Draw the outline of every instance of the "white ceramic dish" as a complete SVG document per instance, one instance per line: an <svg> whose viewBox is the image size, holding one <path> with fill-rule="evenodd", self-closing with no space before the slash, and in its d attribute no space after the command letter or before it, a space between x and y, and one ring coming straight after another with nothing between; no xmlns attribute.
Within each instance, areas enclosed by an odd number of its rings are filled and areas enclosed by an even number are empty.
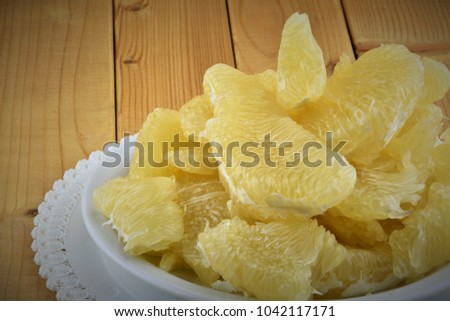
<svg viewBox="0 0 450 321"><path fill-rule="evenodd" d="M106 221L105 217L98 212L94 207L92 197L94 190L105 182L119 176L125 176L129 170L124 167L124 144L122 140L121 146L111 147L108 151L117 153L122 156L120 165L113 167L105 167L100 164L94 171L87 184L82 197L82 216L87 230L93 240L103 253L107 255L114 265L114 270L121 270L130 277L135 279L140 283L144 282L153 287L159 288L163 292L171 294L181 299L192 300L238 300L243 298L240 296L221 292L189 282L164 271L146 261L145 259L129 255L123 251L123 246L119 241L115 232L109 226L103 225ZM104 161L111 162L116 158L104 156ZM132 150L129 157L132 157Z"/></svg>
<svg viewBox="0 0 450 321"><path fill-rule="evenodd" d="M128 153L124 153L124 145L123 140L120 146L110 147L109 151L121 156L121 164L110 168L100 165L93 171L82 196L82 216L86 229L93 240L110 261L116 271L123 275L127 275L128 281L138 285L136 289L141 299L145 299L145 287L157 288L164 293L183 299L192 300L243 300L248 298L218 291L189 282L164 271L141 258L132 256L124 253L122 245L119 241L116 234L109 226L105 226L106 219L94 208L92 197L94 190L105 182L113 178L126 175L128 171L124 166L124 155L131 158L132 150ZM357 300L403 300L450 299L450 263L448 265L421 280L405 286L371 295L355 298ZM110 162L115 159L104 155L104 161ZM134 141L135 137L131 137L130 142Z"/></svg>

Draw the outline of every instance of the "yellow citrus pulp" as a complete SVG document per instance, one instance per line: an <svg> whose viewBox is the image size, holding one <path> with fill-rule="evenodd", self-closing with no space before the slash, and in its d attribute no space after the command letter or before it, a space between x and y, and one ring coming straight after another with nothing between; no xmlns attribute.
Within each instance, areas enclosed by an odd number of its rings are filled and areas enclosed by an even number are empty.
<svg viewBox="0 0 450 321"><path fill-rule="evenodd" d="M385 290L421 277L450 261L450 131L441 134L443 115L434 102L442 98L450 87L450 73L442 63L410 53L403 45L388 44L369 51L355 61L344 55L328 80L321 50L314 39L307 15L294 14L287 20L282 35L277 69L250 76L224 64L214 65L206 71L203 82L204 92L186 103L180 110L156 109L150 113L140 132L128 176L111 180L94 192L94 202L98 211L105 215L123 243L125 251L133 255L147 254L160 257L159 267L171 272L181 268L191 269L205 286L266 300L296 300L349 297ZM198 146L193 152L170 145L176 139ZM340 141L344 143L342 148L333 150ZM307 154L303 148L312 143ZM329 144L330 133L335 143ZM328 162L330 153L336 157Z"/></svg>
<svg viewBox="0 0 450 321"><path fill-rule="evenodd" d="M109 217L109 221L113 228L117 231L119 236L125 244L124 249L135 256L152 251L161 251L183 238L183 213L175 201L176 193L176 183L174 179L169 177L155 177L136 180L119 177L98 188L94 194L94 200L100 209L105 209L104 214ZM162 191L154 194L150 191Z"/></svg>

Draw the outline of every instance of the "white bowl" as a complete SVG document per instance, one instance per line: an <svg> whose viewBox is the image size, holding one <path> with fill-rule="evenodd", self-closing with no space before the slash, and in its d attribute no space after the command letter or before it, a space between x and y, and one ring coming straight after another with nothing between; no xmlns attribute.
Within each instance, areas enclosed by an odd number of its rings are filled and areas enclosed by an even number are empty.
<svg viewBox="0 0 450 321"><path fill-rule="evenodd" d="M129 281L134 278L134 283L139 285L146 284L150 287L155 287L162 291L172 295L181 299L192 300L233 300L242 299L241 296L220 292L185 280L168 273L153 265L143 258L130 255L123 251L123 247L116 234L109 225L104 224L107 220L102 214L97 211L93 203L93 193L97 187L116 177L127 175L129 169L124 166L124 144L122 139L120 146L111 147L107 150L112 153L116 153L121 156L121 161L119 165L114 167L106 167L101 165L104 161L110 163L116 159L113 157L109 157L104 154L100 166L93 170L93 174L88 181L82 196L81 207L82 205L82 216L88 233L99 248L114 264L114 270L123 272L120 275L126 275ZM140 293L138 296L144 296L142 289L139 289ZM130 160L132 156L132 150L129 156ZM131 137L131 141L134 141L135 137ZM145 301L145 296L141 298Z"/></svg>
<svg viewBox="0 0 450 321"><path fill-rule="evenodd" d="M139 299L145 300L145 288L157 288L164 293L186 300L245 300L245 297L214 290L185 280L164 271L153 265L143 258L131 256L123 251L123 246L110 226L104 225L106 218L96 210L93 204L93 193L95 189L107 181L119 176L126 176L129 168L124 167L125 162L124 155L129 156L128 163L132 156L132 149L129 154L124 152L124 141L122 140L120 146L110 147L108 152L114 152L121 156L121 161L120 165L113 167L98 166L94 171L87 184L82 197L82 217L88 233L99 248L107 257L115 267L115 270L121 272L120 275L126 275L128 280L139 286L135 293ZM450 299L450 263L437 271L415 282L395 289L355 298L357 300L413 300L436 299ZM115 159L104 154L102 162L110 162ZM130 142L136 139L132 136Z"/></svg>

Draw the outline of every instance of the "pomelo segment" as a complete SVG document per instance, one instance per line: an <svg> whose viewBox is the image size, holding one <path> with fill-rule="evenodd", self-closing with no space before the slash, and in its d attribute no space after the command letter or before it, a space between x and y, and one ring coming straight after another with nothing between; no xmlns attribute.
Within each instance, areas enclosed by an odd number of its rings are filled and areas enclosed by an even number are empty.
<svg viewBox="0 0 450 321"><path fill-rule="evenodd" d="M120 177L109 182L94 193L94 202L99 210L106 209L111 212L104 212L105 216L109 217L109 222L117 232L124 244L124 250L133 255L138 255L149 252L157 252L167 249L183 237L183 213L175 201L177 193L177 186L174 178L164 177L157 177L145 178L137 180ZM114 191L120 190L114 199L110 199L111 193L106 193L105 188Z"/></svg>
<svg viewBox="0 0 450 321"><path fill-rule="evenodd" d="M387 241L388 236L379 221L374 219L373 220L359 221L342 215L337 208L332 208L322 215L316 217L319 223L335 235L340 244L357 248L370 248L376 245Z"/></svg>
<svg viewBox="0 0 450 321"><path fill-rule="evenodd" d="M341 214L350 218L362 221L390 219L400 219L408 215L413 207L418 204L424 192L426 181L429 177L432 160L431 153L441 127L442 115L440 108L434 105L421 105L416 108L411 116L406 122L404 126L391 141L376 160L370 165L357 167L358 179L351 195L341 202L337 207Z"/></svg>
<svg viewBox="0 0 450 321"><path fill-rule="evenodd" d="M180 199L178 204L183 209L184 217L184 236L180 243L181 254L185 261L196 273L203 284L210 285L219 278L219 274L210 268L204 267L201 262L203 257L196 247L198 239L198 234L202 232L207 228L212 228L219 224L221 221L230 217L227 205L229 199L229 195L225 190L219 180L215 179L209 181L198 183L185 185L179 192Z"/></svg>
<svg viewBox="0 0 450 321"><path fill-rule="evenodd" d="M254 75L255 77L258 81L263 86L266 91L274 95L275 96L276 95L277 87L277 72L271 69L268 69L260 73Z"/></svg>
<svg viewBox="0 0 450 321"><path fill-rule="evenodd" d="M434 179L441 183L446 185L450 185L450 129L447 129L442 136L443 141L441 143L434 147L431 153L432 157L433 164L431 169L433 174Z"/></svg>
<svg viewBox="0 0 450 321"><path fill-rule="evenodd" d="M147 177L166 176L175 175L181 171L177 167L169 165L169 152L171 149L170 143L174 141L174 136L181 133L180 118L178 111L167 109L157 108L148 115L148 116L139 132L136 143L140 147L135 150L130 167L128 176L135 179L139 179Z"/></svg>
<svg viewBox="0 0 450 321"><path fill-rule="evenodd" d="M180 110L180 115L181 127L183 131L184 136L188 137L193 134L195 141L200 142L204 142L204 137L200 137L205 128L206 124L209 119L213 117L213 107L210 102L208 96L204 95L200 95L195 97L182 106Z"/></svg>
<svg viewBox="0 0 450 321"><path fill-rule="evenodd" d="M278 55L277 78L277 98L279 103L288 110L298 108L307 101L317 98L323 93L326 82L326 70L321 48L318 45L312 33L308 16L304 14L295 13L289 17L284 26Z"/></svg>
<svg viewBox="0 0 450 321"><path fill-rule="evenodd" d="M424 87L421 99L419 104L430 104L442 99L450 88L450 72L446 66L440 62L427 57L422 57L422 62L424 66Z"/></svg>
<svg viewBox="0 0 450 321"><path fill-rule="evenodd" d="M191 133L192 137L186 137L183 130L179 111L157 108L149 114L140 131L137 138L136 143L140 147L135 149L128 176L134 179L138 179L146 177L167 176L175 175L178 180L183 180L186 173L202 175L217 175L217 167L210 166L206 166L202 155L203 144L195 138L195 126L201 126L200 120L196 123L191 123L191 120L184 118L186 132ZM200 97L195 99L188 104L189 109L201 108L202 99Z"/></svg>
<svg viewBox="0 0 450 321"><path fill-rule="evenodd" d="M424 84L424 68L420 57L409 52L407 48L401 45L390 44L368 51L353 63L343 62L344 68L340 68L328 79L324 95L306 105L295 118L306 129L320 137L327 131L331 131L337 141L347 141L342 152L349 160L359 164L369 164L375 159L413 112L414 108L421 97Z"/></svg>
<svg viewBox="0 0 450 321"><path fill-rule="evenodd" d="M371 249L346 248L345 258L339 266L323 277L321 281L317 283L316 287L320 291L325 294L325 298L332 297L353 297L369 293L375 293L395 286L401 281L392 273L392 255L390 247L385 243Z"/></svg>
<svg viewBox="0 0 450 321"><path fill-rule="evenodd" d="M204 81L204 89L209 95L214 108L214 117L207 122L206 135L208 139L219 143L224 150L223 157L216 158L221 162L219 169L222 181L236 203L262 210L271 207L297 210L298 214L308 216L319 214L342 201L352 191L356 177L354 168L343 158L341 164L333 160L327 164L327 156L330 151L325 144L293 121L254 77L246 75L226 65L215 65L206 71ZM309 149L308 159L303 151L308 144L316 144L314 148ZM279 147L270 149L262 146L267 143ZM243 152L244 143L250 148Z"/></svg>
<svg viewBox="0 0 450 321"><path fill-rule="evenodd" d="M224 220L214 228L208 228L200 234L198 246L203 254L205 266L210 266L235 288L259 299L270 300L304 300L310 298L314 290L310 284L313 274L311 270L313 266L317 265L316 272L322 271L326 273L329 265L323 264L332 262L331 266L336 266L342 261L335 257L339 251L335 251L339 246L333 237L314 221L301 218L290 220L250 225L238 217L228 220ZM323 249L329 252L321 255Z"/></svg>
<svg viewBox="0 0 450 321"><path fill-rule="evenodd" d="M397 277L402 278L413 278L424 274L432 269L441 265L450 260L450 186L435 182L430 186L427 204L421 209L417 209L407 218L403 222L406 228L392 232L389 241L393 251L394 265L394 272Z"/></svg>

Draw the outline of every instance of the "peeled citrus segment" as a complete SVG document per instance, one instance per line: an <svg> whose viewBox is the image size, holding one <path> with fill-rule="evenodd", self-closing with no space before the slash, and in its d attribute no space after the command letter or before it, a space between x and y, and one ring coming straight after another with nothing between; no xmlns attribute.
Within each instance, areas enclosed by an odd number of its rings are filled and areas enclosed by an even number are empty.
<svg viewBox="0 0 450 321"><path fill-rule="evenodd" d="M185 137L189 137L189 135L194 135L195 141L202 142L202 137L199 135L204 131L206 124L207 120L213 117L213 107L210 102L209 97L205 95L200 95L195 97L182 106L180 110L181 123L181 127L183 131Z"/></svg>
<svg viewBox="0 0 450 321"><path fill-rule="evenodd" d="M137 179L147 177L176 175L180 170L174 166L170 166L168 153L171 150L170 143L174 141L174 136L181 132L179 112L174 110L157 108L149 114L137 136L136 144L141 147L136 148L131 163L128 177Z"/></svg>
<svg viewBox="0 0 450 321"><path fill-rule="evenodd" d="M229 212L227 207L227 203L229 196L217 178L208 176L186 175L187 180L181 185L178 191L178 196L177 203L183 211L184 234L182 239L165 252L161 258L160 267L168 272L187 267L191 268L197 275L202 283L209 286L219 278L219 274L210 268L204 267L201 263L202 257L196 246L198 234L204 230L207 226L212 227L216 226L220 221L229 217Z"/></svg>
<svg viewBox="0 0 450 321"><path fill-rule="evenodd" d="M436 142L436 138L441 128L442 113L439 107L432 105L422 105L417 107L402 129L391 141L379 157L371 165L358 167L358 179L352 194L336 207L343 215L358 220L364 221L376 219L401 219L410 213L412 208L419 202L425 187L425 183L430 174L431 160L431 152Z"/></svg>
<svg viewBox="0 0 450 321"><path fill-rule="evenodd" d="M205 145L208 143L205 137L201 136L204 134L205 127L208 120L213 117L213 107L210 102L208 96L204 95L200 95L195 97L182 106L180 113L180 124L182 131L183 140L188 142L193 148L189 149L185 148L180 149L177 154L178 159L185 164L182 168L174 162L175 158L174 152L169 155L173 166L179 167L186 172L201 175L217 175L217 166L207 158L208 154L208 150Z"/></svg>
<svg viewBox="0 0 450 321"><path fill-rule="evenodd" d="M442 129L442 122L443 116L441 108L433 104L418 105L411 116L406 122L404 126L386 147L386 150L395 160L400 161L409 154L412 163L426 176L428 176L431 162L430 154L437 141L437 138Z"/></svg>
<svg viewBox="0 0 450 321"><path fill-rule="evenodd" d="M317 97L321 95L325 87L326 79L326 70L322 52L313 35L311 29L308 16L304 14L293 13L288 19L284 25L278 57L277 80L278 78L277 95L278 100L282 106L288 109L295 108L301 105L306 101Z"/></svg>
<svg viewBox="0 0 450 321"><path fill-rule="evenodd" d="M235 288L244 291L247 295L266 300L303 300L311 297L313 290L310 284L312 276L311 267L316 264L324 243L324 239L332 236L327 233L324 228L318 226L316 221L299 218L295 220L290 220L250 225L238 217L228 220L224 220L214 228L208 228L198 236L199 240L198 245L203 254L205 266L210 266ZM322 258L321 263L327 261Z"/></svg>
<svg viewBox="0 0 450 321"><path fill-rule="evenodd" d="M179 190L179 199L178 204L183 209L184 217L184 235L180 245L181 254L186 262L196 273L204 284L210 285L219 278L219 274L210 268L204 267L201 262L203 257L196 247L199 233L203 232L206 227L214 227L219 224L222 220L229 218L229 212L227 206L229 196L223 187L219 180L210 179L212 180L200 183L188 184Z"/></svg>
<svg viewBox="0 0 450 321"><path fill-rule="evenodd" d="M335 77L339 77L343 74L344 76L347 71L347 67L348 69L352 64L354 61L354 59L353 59L346 54L345 53L341 55L339 61L337 62L333 71L333 73Z"/></svg>
<svg viewBox="0 0 450 321"><path fill-rule="evenodd" d="M271 69L268 69L260 73L254 75L256 79L257 79L267 92L276 95L277 87L277 72Z"/></svg>
<svg viewBox="0 0 450 321"><path fill-rule="evenodd" d="M450 129L447 129L441 137L445 140L438 145L434 147L431 153L433 162L432 171L434 178L439 182L446 185L450 185Z"/></svg>
<svg viewBox="0 0 450 321"><path fill-rule="evenodd" d="M376 220L358 221L348 217L343 216L336 208L331 208L323 215L317 216L318 222L328 230L333 233L338 241L343 244L357 248L369 248L383 242L387 241L388 237L381 224Z"/></svg>
<svg viewBox="0 0 450 321"><path fill-rule="evenodd" d="M369 168L363 168L358 171L358 179L353 192L336 207L339 211L343 215L355 220L366 221L391 218L396 219L405 217L409 212L409 207L402 207L401 204L406 204L415 205L420 200L420 196L425 186L424 182L421 182L419 178L419 170L412 165L409 159L406 159L398 170L397 163L390 159L386 159L374 164Z"/></svg>
<svg viewBox="0 0 450 321"><path fill-rule="evenodd" d="M422 96L420 102L422 104L430 104L442 99L447 92L450 88L450 72L447 67L443 64L437 61L427 57L422 57L422 62L424 66L424 86Z"/></svg>
<svg viewBox="0 0 450 321"><path fill-rule="evenodd" d="M138 180L118 178L101 187L99 192L94 193L95 204L100 204L99 209L110 208L109 203L107 207L102 204L111 202L110 198L104 196L113 195L104 189L121 190L115 196L114 205L110 214L106 214L110 219L110 223L124 243L124 250L133 255L138 255L152 251L161 251L168 248L183 237L183 213L175 201L177 193L177 186L174 177L154 177L150 178L143 178ZM116 188L115 184L119 184L120 188Z"/></svg>
<svg viewBox="0 0 450 321"><path fill-rule="evenodd" d="M402 278L413 278L421 275L436 267L440 266L450 260L450 187L437 182L430 186L427 203L424 208L415 210L410 216L403 221L406 228L392 232L389 241L392 248L394 261L394 272L397 277Z"/></svg>
<svg viewBox="0 0 450 321"><path fill-rule="evenodd" d="M184 259L178 250L178 246L176 245L169 250L163 253L163 254L159 263L159 267L164 270L168 272L188 267Z"/></svg>
<svg viewBox="0 0 450 321"><path fill-rule="evenodd" d="M319 214L343 200L353 189L356 177L354 168L342 158L342 165L335 160L327 161L330 149L323 143L288 117L283 109L277 105L273 98L255 78L244 74L226 65L215 65L207 70L204 80L204 86L214 106L214 117L208 121L206 128L207 138L220 144L223 150L222 157L216 157L221 163L219 170L221 179L235 202L260 208L271 207L296 209L300 214L308 216ZM316 148L310 148L306 158L304 151L307 144L315 144ZM268 149L266 144L275 144L276 148Z"/></svg>
<svg viewBox="0 0 450 321"><path fill-rule="evenodd" d="M385 147L411 114L422 93L424 81L424 69L421 59L417 55L410 53L405 46L390 44L368 51L352 64L344 63L345 68L340 68L328 80L324 95L317 99L306 104L295 118L306 129L320 137L324 136L324 132L331 131L336 141L347 141L341 152L355 163L370 164L379 154L381 150Z"/></svg>
<svg viewBox="0 0 450 321"><path fill-rule="evenodd" d="M321 251L320 251L316 261L312 267L312 274L311 285L313 288L315 294L325 294L330 288L331 284L324 284L321 280L338 268L346 258L347 252L346 248L337 241L335 235L327 231L326 231L323 237L323 242Z"/></svg>
<svg viewBox="0 0 450 321"><path fill-rule="evenodd" d="M318 287L324 294L328 293L326 297L352 297L380 291L396 286L401 281L393 274L392 267L392 256L390 248L386 244L382 244L372 249L365 249L347 248L345 257L341 264L335 269L323 277Z"/></svg>
<svg viewBox="0 0 450 321"><path fill-rule="evenodd" d="M183 176L183 172L201 175L214 175L217 171L217 167L207 166L203 159L203 144L195 140L193 136L189 138L184 135L181 123L180 112L174 110L157 108L149 114L139 133L136 144L142 146L135 149L128 176L135 179L146 177L163 176L169 176L174 175L178 178Z"/></svg>
<svg viewBox="0 0 450 321"><path fill-rule="evenodd" d="M133 180L126 177L118 177L107 182L96 189L93 194L93 202L97 210L105 216L109 218L113 212L117 204L121 202L125 202L124 195L131 195L142 192L147 188L163 186L167 186L170 188L163 189L153 193L153 191L147 191L152 193L152 197L148 200L151 202L159 203L168 199L172 199L176 193L175 186L171 178L163 177L157 177L153 179L147 179ZM139 203L144 201L146 200L141 200Z"/></svg>
<svg viewBox="0 0 450 321"><path fill-rule="evenodd" d="M129 189L133 187L128 183L128 179L124 177L118 177L114 179L107 182L99 187L94 191L93 198L94 205L98 211L108 218L109 218L122 192L126 189Z"/></svg>

